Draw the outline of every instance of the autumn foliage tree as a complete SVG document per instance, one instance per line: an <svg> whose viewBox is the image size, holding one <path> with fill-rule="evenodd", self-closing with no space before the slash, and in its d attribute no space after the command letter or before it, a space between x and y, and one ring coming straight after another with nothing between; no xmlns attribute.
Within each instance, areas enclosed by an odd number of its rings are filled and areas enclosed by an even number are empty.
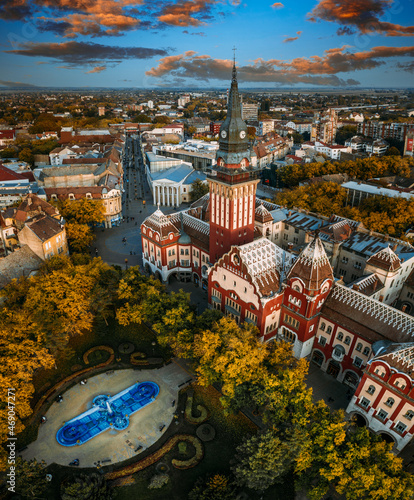
<svg viewBox="0 0 414 500"><path fill-rule="evenodd" d="M94 240L95 236L90 228L94 225L105 221L105 211L104 206L101 200L96 200L85 198L78 200L68 200L58 201L56 204L62 217L67 221L66 228L68 241L72 249L77 252L85 252Z"/></svg>

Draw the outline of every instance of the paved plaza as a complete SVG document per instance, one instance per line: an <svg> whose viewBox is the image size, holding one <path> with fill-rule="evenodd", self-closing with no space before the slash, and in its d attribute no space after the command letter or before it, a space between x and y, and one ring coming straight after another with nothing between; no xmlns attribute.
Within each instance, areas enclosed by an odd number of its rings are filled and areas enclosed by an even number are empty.
<svg viewBox="0 0 414 500"><path fill-rule="evenodd" d="M30 444L21 454L26 461L31 459L44 460L47 464L56 463L62 465L68 465L73 459L79 459L80 467L95 467L98 461L104 465L117 463L140 454L156 442L171 424L178 400L178 392L189 379L190 375L177 364L172 363L164 367L153 370L136 370L132 369L111 371L91 377L85 385L78 384L65 392L61 403L54 402L46 414L47 421L39 427L38 437L36 441ZM159 385L160 391L154 402L143 408L131 416L129 425L123 432L110 429L81 445L66 447L59 444L56 439L57 432L64 424L92 407L92 401L95 396L103 394L114 395L137 382L152 381ZM139 451L135 451L139 446L143 446ZM164 425L163 431L159 430Z"/></svg>

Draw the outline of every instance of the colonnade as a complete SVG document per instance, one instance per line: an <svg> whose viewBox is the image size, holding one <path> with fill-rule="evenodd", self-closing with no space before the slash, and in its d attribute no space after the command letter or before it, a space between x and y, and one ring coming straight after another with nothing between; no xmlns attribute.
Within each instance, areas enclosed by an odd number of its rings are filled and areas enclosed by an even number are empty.
<svg viewBox="0 0 414 500"><path fill-rule="evenodd" d="M153 199L154 205L158 204L166 206L179 206L181 201L180 198L180 187L158 185L154 185L153 192Z"/></svg>

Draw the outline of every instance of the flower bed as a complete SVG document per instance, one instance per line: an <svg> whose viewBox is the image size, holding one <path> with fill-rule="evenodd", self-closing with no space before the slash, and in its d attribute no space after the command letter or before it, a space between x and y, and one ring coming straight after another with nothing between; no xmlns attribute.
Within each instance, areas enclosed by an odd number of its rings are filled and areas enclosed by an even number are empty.
<svg viewBox="0 0 414 500"><path fill-rule="evenodd" d="M97 366L100 366L111 363L113 361L114 357L114 351L111 347L102 345L100 346L92 347L92 348L85 352L83 356L83 360L85 364L89 364L89 360L88 358L91 353L97 351L106 351L110 353L109 359L105 362Z"/></svg>
<svg viewBox="0 0 414 500"><path fill-rule="evenodd" d="M188 422L192 424L199 424L205 422L209 417L209 413L205 407L201 405L197 405L196 408L200 413L200 417L194 417L192 413L193 401L193 397L194 391L190 389L187 394L187 398L185 410L185 417Z"/></svg>
<svg viewBox="0 0 414 500"><path fill-rule="evenodd" d="M202 460L204 453L202 442L198 438L194 436L187 436L185 440L193 445L196 451L194 456L187 460L183 460L175 459L172 460L172 464L175 468L183 470L191 468L197 465Z"/></svg>
<svg viewBox="0 0 414 500"><path fill-rule="evenodd" d="M130 363L133 365L148 365L149 363L147 359L145 354L141 352L135 352L130 355Z"/></svg>
<svg viewBox="0 0 414 500"><path fill-rule="evenodd" d="M123 468L117 471L111 472L106 474L105 477L108 480L113 480L133 474L146 468L160 460L165 454L172 450L177 443L181 441L188 441L196 448L196 455L187 461L177 461L180 462L190 462L190 465L183 467L176 466L173 462L174 467L181 468L188 468L193 467L199 463L203 456L203 447L201 442L194 436L183 434L177 434L169 439L162 447L150 455L139 461ZM195 457L197 457L197 461L193 461ZM201 449L201 455L199 454Z"/></svg>
<svg viewBox="0 0 414 500"><path fill-rule="evenodd" d="M54 386L47 391L39 400L33 409L33 413L31 417L29 422L31 423L37 418L37 414L47 399L56 392L67 383L80 376L80 375L84 375L94 370L102 368L111 363L114 359L114 353L112 349L112 353L107 361L94 366L88 367L81 370L68 376L59 382ZM103 350L111 349L110 347L102 346L106 348ZM90 353L90 349L85 355Z"/></svg>

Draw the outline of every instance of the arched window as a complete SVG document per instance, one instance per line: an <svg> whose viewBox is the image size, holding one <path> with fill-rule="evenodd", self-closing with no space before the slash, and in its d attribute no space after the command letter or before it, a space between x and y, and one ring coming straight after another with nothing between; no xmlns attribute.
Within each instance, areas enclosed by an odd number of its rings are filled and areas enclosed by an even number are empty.
<svg viewBox="0 0 414 500"><path fill-rule="evenodd" d="M395 401L392 397L389 397L385 403L388 407L392 407L394 405Z"/></svg>
<svg viewBox="0 0 414 500"><path fill-rule="evenodd" d="M404 416L406 418L411 421L413 419L414 415L414 411L410 410L408 410Z"/></svg>
<svg viewBox="0 0 414 500"><path fill-rule="evenodd" d="M372 385L370 385L367 390L368 393L372 395L373 394L375 393L376 388Z"/></svg>
<svg viewBox="0 0 414 500"><path fill-rule="evenodd" d="M375 370L375 374L381 377L384 377L386 373L386 372L385 368L381 366L377 366Z"/></svg>
<svg viewBox="0 0 414 500"><path fill-rule="evenodd" d="M398 387L402 390L404 390L406 387L406 380L402 378L399 378L394 381L394 385Z"/></svg>
<svg viewBox="0 0 414 500"><path fill-rule="evenodd" d="M350 345L351 340L349 336L346 336L345 341L344 339L344 343L347 345Z"/></svg>
<svg viewBox="0 0 414 500"><path fill-rule="evenodd" d="M362 349L362 343L358 343L356 347L356 349L359 353Z"/></svg>
<svg viewBox="0 0 414 500"><path fill-rule="evenodd" d="M363 353L366 357L367 356L370 354L370 349L369 347L365 347L363 351Z"/></svg>
<svg viewBox="0 0 414 500"><path fill-rule="evenodd" d="M332 327L330 326L328 326L326 332L328 333L326 334L331 334L332 330Z"/></svg>
<svg viewBox="0 0 414 500"><path fill-rule="evenodd" d="M339 332L337 336L337 339L340 341L344 340L343 339L343 333L341 332Z"/></svg>
<svg viewBox="0 0 414 500"><path fill-rule="evenodd" d="M326 326L325 323L322 323L320 327L321 332L322 331L325 331Z"/></svg>

